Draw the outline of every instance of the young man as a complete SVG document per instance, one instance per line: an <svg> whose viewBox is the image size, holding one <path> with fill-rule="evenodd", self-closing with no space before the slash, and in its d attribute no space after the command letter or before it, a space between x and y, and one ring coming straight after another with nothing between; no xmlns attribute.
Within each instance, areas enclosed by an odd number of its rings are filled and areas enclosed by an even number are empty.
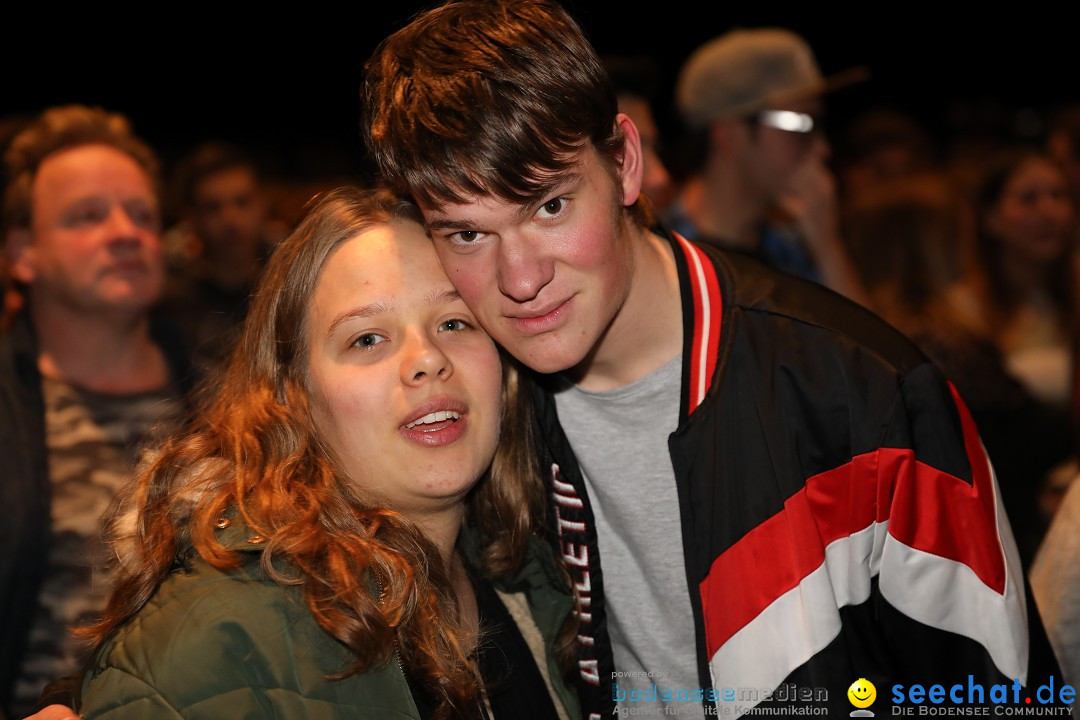
<svg viewBox="0 0 1080 720"><path fill-rule="evenodd" d="M888 325L829 291L772 271L751 260L650 229L649 204L641 197L642 157L638 129L618 108L601 64L573 20L552 2L463 0L429 11L383 42L368 64L364 90L368 147L387 181L419 202L445 270L494 339L538 374L538 414L559 548L574 578L579 599L582 699L594 718L617 711L697 715L765 704L810 703L848 713L847 687L865 677L887 698L895 683L982 683L1041 682L1054 668L1034 608L1028 603L1007 520L999 510L994 479L967 413L938 370Z"/></svg>
<svg viewBox="0 0 1080 720"><path fill-rule="evenodd" d="M676 99L693 145L700 149L698 170L685 182L664 216L665 223L688 239L746 253L777 269L820 283L862 303L867 297L838 231L838 208L834 178L826 163L830 150L823 134L824 93L860 79L866 70L858 67L828 78L822 76L810 47L802 37L782 28L735 29L699 46L680 69Z"/></svg>
<svg viewBox="0 0 1080 720"><path fill-rule="evenodd" d="M235 342L235 335L247 311L249 297L270 251L284 237L285 231L270 216L266 193L257 162L241 148L225 142L211 141L199 145L179 161L174 173L175 193L182 220L164 235L169 261L169 271L161 308L182 335L187 346L191 348L193 363L203 377L224 365Z"/></svg>

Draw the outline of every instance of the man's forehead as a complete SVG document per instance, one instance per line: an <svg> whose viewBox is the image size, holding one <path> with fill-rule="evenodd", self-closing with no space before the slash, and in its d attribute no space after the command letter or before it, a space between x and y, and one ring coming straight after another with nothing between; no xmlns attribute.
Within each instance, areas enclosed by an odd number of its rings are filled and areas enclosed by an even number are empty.
<svg viewBox="0 0 1080 720"><path fill-rule="evenodd" d="M69 190L76 192L83 186L94 187L106 180L152 194L152 183L144 168L132 157L120 150L104 144L88 144L64 148L50 154L43 159L34 175L32 187L36 195L43 191L50 193L60 190Z"/></svg>
<svg viewBox="0 0 1080 720"><path fill-rule="evenodd" d="M436 221L455 221L467 219L471 217L520 213L530 203L522 203L504 199L492 194L464 195L460 201L428 202L418 199L417 203L420 208L426 223L430 224Z"/></svg>
<svg viewBox="0 0 1080 720"><path fill-rule="evenodd" d="M770 106L770 109L807 113L813 115L819 115L823 112L825 107L823 99L819 94L781 103L777 103L775 107Z"/></svg>

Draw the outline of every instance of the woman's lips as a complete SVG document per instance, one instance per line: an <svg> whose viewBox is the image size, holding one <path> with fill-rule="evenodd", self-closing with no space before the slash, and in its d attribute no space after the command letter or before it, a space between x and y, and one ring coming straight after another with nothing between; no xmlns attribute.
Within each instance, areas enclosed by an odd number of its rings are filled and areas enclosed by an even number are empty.
<svg viewBox="0 0 1080 720"><path fill-rule="evenodd" d="M417 424L410 428L405 425L400 426L399 431L407 440L426 447L437 447L450 444L461 438L465 432L467 425L467 415L460 415L456 418L451 418L431 423Z"/></svg>
<svg viewBox="0 0 1080 720"><path fill-rule="evenodd" d="M467 427L467 412L463 403L449 398L439 398L424 403L414 409L408 418L399 427L399 431L407 440L426 447L436 447L453 443L463 435Z"/></svg>

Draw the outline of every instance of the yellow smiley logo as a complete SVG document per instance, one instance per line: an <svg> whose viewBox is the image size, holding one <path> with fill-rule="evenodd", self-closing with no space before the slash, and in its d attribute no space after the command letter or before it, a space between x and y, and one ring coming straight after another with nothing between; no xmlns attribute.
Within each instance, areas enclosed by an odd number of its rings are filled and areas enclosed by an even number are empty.
<svg viewBox="0 0 1080 720"><path fill-rule="evenodd" d="M851 704L857 708L866 708L873 704L876 698L876 688L872 683L864 678L860 678L851 685L848 689L847 695Z"/></svg>

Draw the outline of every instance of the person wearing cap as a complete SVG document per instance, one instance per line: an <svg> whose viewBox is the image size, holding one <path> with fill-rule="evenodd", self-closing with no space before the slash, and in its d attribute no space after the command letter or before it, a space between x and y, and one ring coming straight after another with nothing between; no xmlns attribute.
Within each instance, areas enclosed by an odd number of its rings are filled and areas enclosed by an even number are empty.
<svg viewBox="0 0 1080 720"><path fill-rule="evenodd" d="M702 165L686 182L663 220L675 231L691 239L747 253L773 267L825 285L861 303L866 295L838 234L834 177L826 165L829 149L822 132L822 94L861 79L866 72L860 67L829 78L824 78L807 43L797 35L780 27L734 30L704 44L690 56L679 73L676 101Z"/></svg>

